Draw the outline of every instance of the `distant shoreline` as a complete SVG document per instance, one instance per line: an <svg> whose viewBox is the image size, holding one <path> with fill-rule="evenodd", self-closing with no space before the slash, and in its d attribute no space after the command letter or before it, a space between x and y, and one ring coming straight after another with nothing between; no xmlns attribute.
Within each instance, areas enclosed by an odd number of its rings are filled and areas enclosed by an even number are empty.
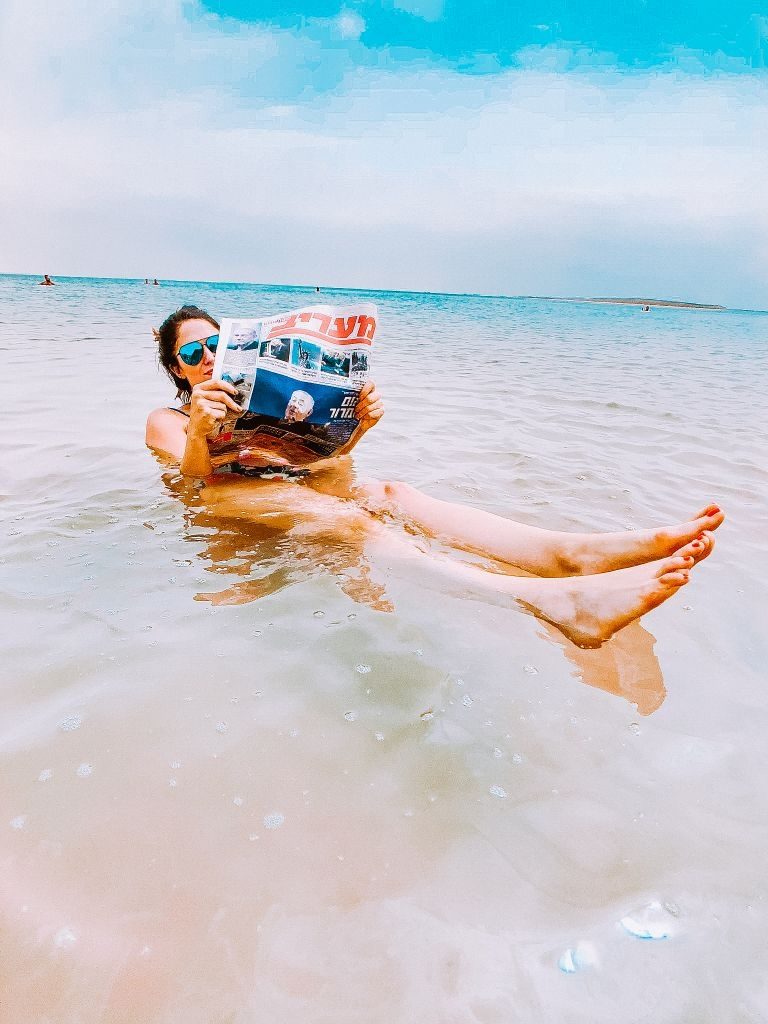
<svg viewBox="0 0 768 1024"><path fill-rule="evenodd" d="M721 310L728 310L726 306L715 304L708 304L670 300L663 300L647 298L620 298L597 297L593 298L573 298L561 301L586 302L584 303L627 305L634 306L666 307L690 309Z"/></svg>

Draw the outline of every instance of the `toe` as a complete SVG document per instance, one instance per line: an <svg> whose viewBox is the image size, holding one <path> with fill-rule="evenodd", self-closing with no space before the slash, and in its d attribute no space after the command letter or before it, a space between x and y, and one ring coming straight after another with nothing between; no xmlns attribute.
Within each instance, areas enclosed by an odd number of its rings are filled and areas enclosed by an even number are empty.
<svg viewBox="0 0 768 1024"><path fill-rule="evenodd" d="M659 579L665 574L690 568L694 563L694 558L690 555L677 555L662 561L656 574Z"/></svg>
<svg viewBox="0 0 768 1024"><path fill-rule="evenodd" d="M677 571L665 572L660 575L659 579L662 584L669 587L679 587L685 585L689 580L689 574L688 570L682 569Z"/></svg>
<svg viewBox="0 0 768 1024"><path fill-rule="evenodd" d="M702 536L690 542L679 549L676 553L677 556L688 557L692 557L695 561L701 559L708 552L708 543L704 538L703 533Z"/></svg>
<svg viewBox="0 0 768 1024"><path fill-rule="evenodd" d="M695 519L703 519L707 520L707 526L711 529L715 529L724 522L725 515L717 504L710 504L703 509Z"/></svg>

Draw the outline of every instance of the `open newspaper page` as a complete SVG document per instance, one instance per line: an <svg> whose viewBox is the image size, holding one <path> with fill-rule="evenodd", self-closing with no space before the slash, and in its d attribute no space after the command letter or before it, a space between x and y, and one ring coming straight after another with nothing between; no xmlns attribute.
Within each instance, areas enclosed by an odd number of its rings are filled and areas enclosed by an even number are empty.
<svg viewBox="0 0 768 1024"><path fill-rule="evenodd" d="M358 424L354 414L359 392L368 379L370 351L377 325L377 307L368 303L345 307L313 306L262 319L222 319L213 377L231 382L237 388L239 404L246 410L240 417L231 415L224 420L217 436L209 441L213 466L236 462L245 468L292 466L297 468L334 455L347 443Z"/></svg>

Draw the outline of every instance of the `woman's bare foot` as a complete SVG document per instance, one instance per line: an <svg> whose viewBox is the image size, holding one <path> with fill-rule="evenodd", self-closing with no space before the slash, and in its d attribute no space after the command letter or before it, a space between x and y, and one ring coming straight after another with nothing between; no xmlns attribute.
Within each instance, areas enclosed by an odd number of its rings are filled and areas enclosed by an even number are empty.
<svg viewBox="0 0 768 1024"><path fill-rule="evenodd" d="M619 630L673 596L689 580L689 572L694 563L694 555L689 552L637 566L579 578L552 580L547 579L516 581L518 585L522 583L517 599L524 608L555 626L569 639L582 648L597 648Z"/></svg>
<svg viewBox="0 0 768 1024"><path fill-rule="evenodd" d="M638 565L670 556L683 546L699 539L704 547L691 553L697 562L712 552L713 542L712 531L721 525L725 517L717 505L709 505L689 521L667 528L626 533L584 534L560 535L567 538L563 545L561 556L564 568L572 575L587 575L603 573Z"/></svg>

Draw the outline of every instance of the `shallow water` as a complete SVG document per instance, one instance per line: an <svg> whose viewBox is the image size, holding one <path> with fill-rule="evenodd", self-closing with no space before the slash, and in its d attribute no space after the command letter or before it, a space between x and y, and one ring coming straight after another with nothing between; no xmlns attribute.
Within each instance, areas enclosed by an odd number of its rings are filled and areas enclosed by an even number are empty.
<svg viewBox="0 0 768 1024"><path fill-rule="evenodd" d="M0 1021L5 1022L213 1024L258 1021L360 1023L763 1021L768 1017L765 971L767 804L763 767L768 729L765 534L768 316L750 313L655 310L522 300L384 293L376 296L384 325L373 368L389 411L355 453L359 476L404 479L433 494L555 529L629 529L678 520L715 499L729 514L715 552L680 595L599 652L580 652L529 617L472 594L418 564L389 565L334 544L296 544L279 532L202 512L199 494L142 447L146 411L172 398L156 368L150 327L184 300L221 314L267 314L316 300L314 291L247 286L71 280L43 290L30 278L0 277L0 344L5 362L1 604L4 620L0 796ZM638 939L650 919L664 939ZM324 292L325 301L347 301L357 293ZM356 586L367 568L373 585Z"/></svg>

